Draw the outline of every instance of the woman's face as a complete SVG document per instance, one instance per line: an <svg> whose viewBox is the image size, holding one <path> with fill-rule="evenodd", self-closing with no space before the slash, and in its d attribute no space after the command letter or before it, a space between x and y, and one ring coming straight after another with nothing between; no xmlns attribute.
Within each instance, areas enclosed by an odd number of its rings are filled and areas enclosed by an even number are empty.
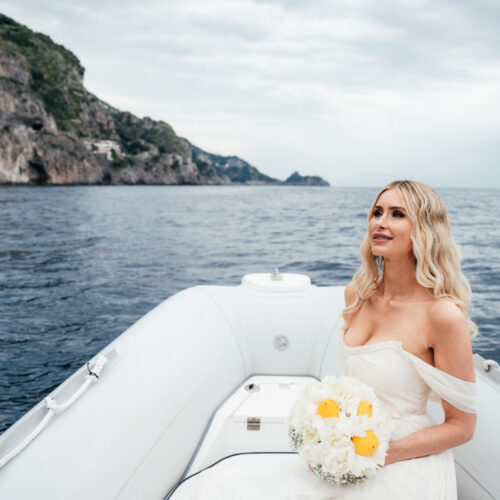
<svg viewBox="0 0 500 500"><path fill-rule="evenodd" d="M377 201L370 218L368 230L373 255L384 257L384 259L401 257L405 257L409 255L412 249L411 232L413 228L413 224L409 218L399 191L395 189L389 189L382 194Z"/></svg>

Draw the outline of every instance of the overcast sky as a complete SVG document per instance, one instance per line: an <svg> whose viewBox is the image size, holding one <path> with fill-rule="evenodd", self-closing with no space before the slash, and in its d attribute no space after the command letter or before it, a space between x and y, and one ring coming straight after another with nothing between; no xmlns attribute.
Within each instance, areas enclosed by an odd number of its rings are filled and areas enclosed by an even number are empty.
<svg viewBox="0 0 500 500"><path fill-rule="evenodd" d="M85 84L89 90L113 106L170 123L178 134L211 153L240 156L264 173L284 180L296 169L303 175L321 175L333 185L380 186L396 178L412 178L439 187L500 187L500 175L494 176L500 154L500 2L496 0L391 0L181 0L105 1L83 0L74 4L65 0L0 1L0 11L36 31L43 32L75 53L86 69Z"/></svg>

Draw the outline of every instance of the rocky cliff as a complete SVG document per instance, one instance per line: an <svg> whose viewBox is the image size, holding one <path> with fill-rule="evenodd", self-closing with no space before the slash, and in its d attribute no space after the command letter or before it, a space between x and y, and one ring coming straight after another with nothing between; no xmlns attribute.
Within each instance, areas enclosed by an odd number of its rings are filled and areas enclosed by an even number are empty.
<svg viewBox="0 0 500 500"><path fill-rule="evenodd" d="M300 176L299 172L295 172L287 178L282 184L289 185L299 185L304 186L302 185L315 186L329 186L329 183L320 177L318 176Z"/></svg>
<svg viewBox="0 0 500 500"><path fill-rule="evenodd" d="M129 113L113 108L85 89L83 83L84 69L75 55L43 34L36 33L0 13L0 184L290 184L289 179L284 182L265 175L243 160L234 156L224 157L208 153L177 136L169 124L147 118L141 119Z"/></svg>

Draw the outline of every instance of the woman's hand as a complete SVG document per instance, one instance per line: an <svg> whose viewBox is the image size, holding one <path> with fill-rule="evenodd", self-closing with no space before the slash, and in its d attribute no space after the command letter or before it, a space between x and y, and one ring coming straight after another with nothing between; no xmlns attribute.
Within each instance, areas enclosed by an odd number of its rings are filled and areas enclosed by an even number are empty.
<svg viewBox="0 0 500 500"><path fill-rule="evenodd" d="M394 442L390 442L389 445L383 467L390 464L394 463L400 460L401 459L397 458L396 449L394 445Z"/></svg>

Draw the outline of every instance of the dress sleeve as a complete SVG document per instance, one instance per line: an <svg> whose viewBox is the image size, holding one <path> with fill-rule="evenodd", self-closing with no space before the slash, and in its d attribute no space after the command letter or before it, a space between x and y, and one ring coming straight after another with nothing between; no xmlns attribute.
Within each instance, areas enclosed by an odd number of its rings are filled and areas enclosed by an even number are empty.
<svg viewBox="0 0 500 500"><path fill-rule="evenodd" d="M432 390L430 399L439 400L435 396L435 394L460 410L469 413L477 413L476 390L476 383L463 380L454 376L435 367L422 360L418 357L410 353L405 351L408 358L412 363L415 369Z"/></svg>

